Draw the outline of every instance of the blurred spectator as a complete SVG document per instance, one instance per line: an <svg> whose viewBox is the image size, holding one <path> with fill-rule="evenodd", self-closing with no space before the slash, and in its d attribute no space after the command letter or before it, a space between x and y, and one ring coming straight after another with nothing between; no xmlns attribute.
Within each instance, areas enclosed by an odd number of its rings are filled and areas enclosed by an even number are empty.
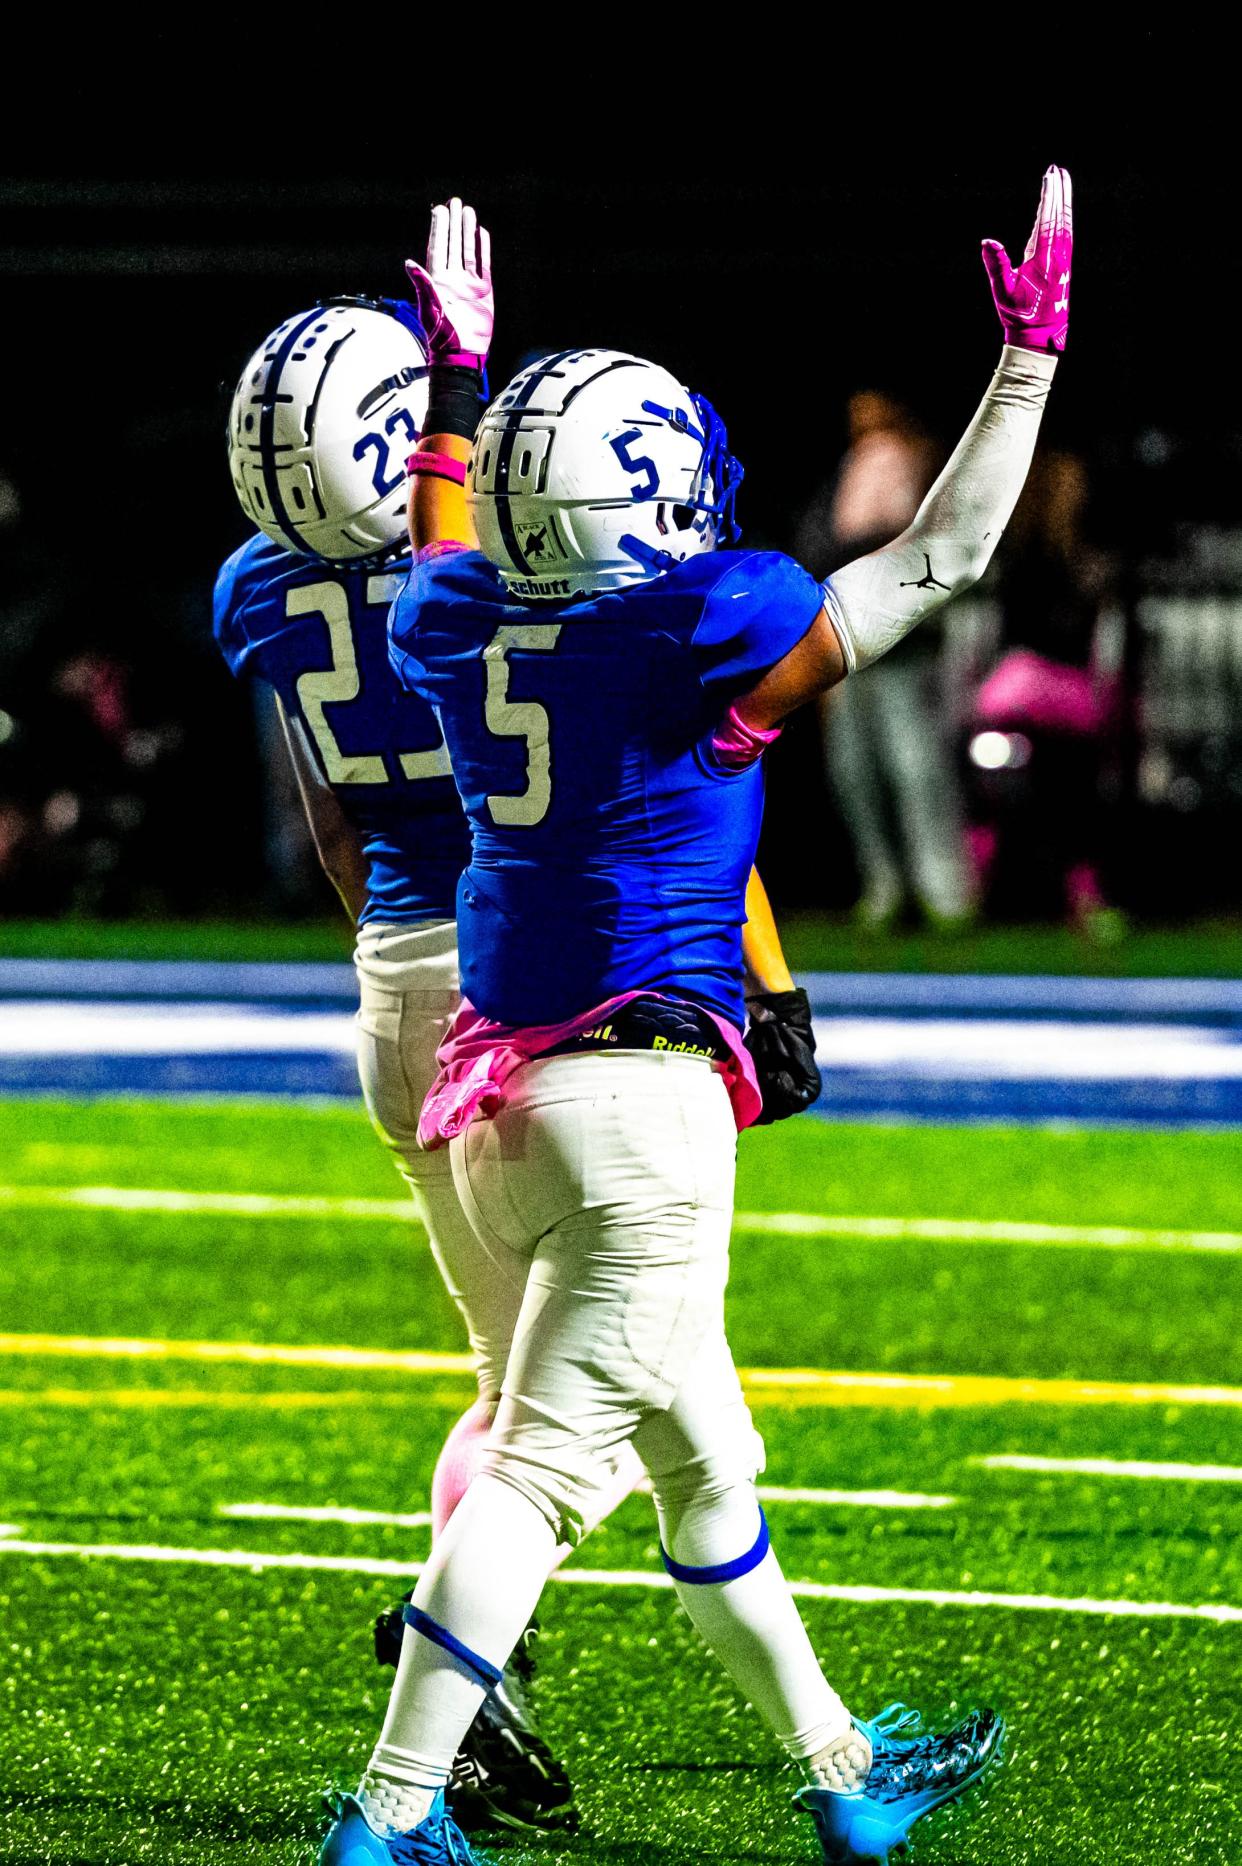
<svg viewBox="0 0 1242 1866"><path fill-rule="evenodd" d="M73 911L111 915L163 903L149 893L152 869L169 863L169 849L150 843L151 818L169 788L167 758L180 745L181 729L172 719L141 720L136 714L131 670L114 652L96 647L77 649L4 679L0 711L0 905L5 911L52 915Z"/></svg>
<svg viewBox="0 0 1242 1866"><path fill-rule="evenodd" d="M913 904L936 926L952 929L973 915L973 879L966 853L959 789L937 694L940 627L934 623L917 630L901 650L841 684L823 703L822 721L827 767L853 842L862 888L856 914L864 925L881 929ZM794 554L819 577L891 540L909 524L934 476L939 458L933 442L910 412L888 394L872 391L855 393L848 402L849 446L834 481L823 486L800 519Z"/></svg>
<svg viewBox="0 0 1242 1866"><path fill-rule="evenodd" d="M987 903L1008 913L1063 910L1072 925L1099 939L1118 937L1124 920L1107 901L1102 877L1106 812L1103 785L1123 718L1119 616L1108 601L1114 577L1110 560L1086 540L1089 477L1084 461L1068 452L1039 452L998 556L999 658L979 688L972 707L970 753L977 790L970 837Z"/></svg>
<svg viewBox="0 0 1242 1866"><path fill-rule="evenodd" d="M0 912L17 915L199 913L254 900L260 867L257 776L244 708L211 646L203 569L182 541L143 532L139 556L114 547L117 513L109 506L103 536L90 536L89 515L66 532L58 489L36 484L31 496L0 466ZM136 472L115 475L122 485L145 483Z"/></svg>

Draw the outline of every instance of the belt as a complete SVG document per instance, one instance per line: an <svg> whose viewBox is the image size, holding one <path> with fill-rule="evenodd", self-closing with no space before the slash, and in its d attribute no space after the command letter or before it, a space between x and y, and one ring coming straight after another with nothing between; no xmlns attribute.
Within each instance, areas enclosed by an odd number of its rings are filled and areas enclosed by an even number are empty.
<svg viewBox="0 0 1242 1866"><path fill-rule="evenodd" d="M710 1062L723 1061L728 1053L717 1024L707 1011L690 1003L650 998L633 999L589 1029L563 1041L541 1054L553 1055L632 1050L694 1056Z"/></svg>

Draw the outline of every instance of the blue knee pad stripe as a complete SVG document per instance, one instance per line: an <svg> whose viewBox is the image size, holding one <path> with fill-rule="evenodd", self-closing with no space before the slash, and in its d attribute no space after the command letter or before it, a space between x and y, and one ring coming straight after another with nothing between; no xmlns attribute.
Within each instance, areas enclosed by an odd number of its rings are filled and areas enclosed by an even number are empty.
<svg viewBox="0 0 1242 1866"><path fill-rule="evenodd" d="M503 1671L459 1641L451 1632L411 1603L407 1603L401 1612L404 1623L449 1653L474 1672L481 1682L490 1689L503 1679Z"/></svg>
<svg viewBox="0 0 1242 1866"><path fill-rule="evenodd" d="M691 1566L675 1562L661 1544L661 1554L664 1567L673 1579L691 1585L707 1585L724 1583L744 1576L758 1566L766 1556L770 1545L770 1538L766 1517L760 1508L760 1528L755 1542L749 1551L732 1561L712 1566Z"/></svg>

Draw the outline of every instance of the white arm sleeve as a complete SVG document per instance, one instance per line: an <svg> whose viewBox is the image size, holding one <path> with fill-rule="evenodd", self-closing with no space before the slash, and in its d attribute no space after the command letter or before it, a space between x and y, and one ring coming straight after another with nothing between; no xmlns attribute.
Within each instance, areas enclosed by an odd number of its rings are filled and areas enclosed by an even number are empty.
<svg viewBox="0 0 1242 1866"><path fill-rule="evenodd" d="M986 568L1026 479L1057 357L1006 345L992 382L970 426L907 530L891 543L846 565L824 585L825 602L850 673L865 667L889 651L933 610L977 581Z"/></svg>

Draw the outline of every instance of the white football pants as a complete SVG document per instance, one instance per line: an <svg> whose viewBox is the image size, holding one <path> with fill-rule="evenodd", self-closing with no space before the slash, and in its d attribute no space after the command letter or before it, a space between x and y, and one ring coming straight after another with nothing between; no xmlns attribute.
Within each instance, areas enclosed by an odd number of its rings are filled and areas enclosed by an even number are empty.
<svg viewBox="0 0 1242 1866"><path fill-rule="evenodd" d="M509 1383L491 1438L507 1478L535 1502L564 1540L577 1541L613 1482L617 1454L631 1436L648 1469L684 1486L697 1459L709 1491L752 1481L764 1459L725 1343L723 1313L737 1136L722 1079L703 1060L644 1052L550 1058L528 1065L515 1080L522 1090L494 1120L475 1123L452 1149L421 1150L417 1138L418 1115L437 1070L435 1056L461 999L453 921L408 926L370 923L359 930L355 961L359 982L358 1063L367 1110L411 1190L441 1276L464 1318L483 1400L494 1403ZM515 1343L529 1279L534 1293ZM554 1359L543 1359L549 1333L559 1341ZM535 1444L555 1440L544 1459Z"/></svg>
<svg viewBox="0 0 1242 1866"><path fill-rule="evenodd" d="M597 1519L596 1493L609 1485L620 1449L632 1439L659 1492L661 1476L695 1467L700 1483L714 1490L752 1482L763 1459L724 1336L724 1301L733 1197L736 1131L723 1079L704 1059L633 1051L543 1058L524 1066L509 1082L509 1099L492 1119L474 1122L449 1148L457 1194L489 1263L479 1278L518 1297L508 1316L508 1340L486 1342L487 1361L504 1367L499 1405L483 1467L521 1492L542 1511L560 1539L578 1542L585 1522ZM488 1320L500 1322L502 1304L491 1303Z"/></svg>
<svg viewBox="0 0 1242 1866"><path fill-rule="evenodd" d="M556 1543L580 1541L631 1442L651 1473L667 1566L693 1623L792 1756L813 1757L849 1729L848 1713L822 1673L766 1535L753 1484L763 1458L725 1338L723 1316L737 1136L723 1079L704 1059L650 1052L545 1056L510 1077L504 1106L450 1143L456 1188L483 1252L474 1275L497 1291L518 1292L507 1343L487 1341L489 1364L504 1364L500 1403L475 1480L430 1553L409 1611L421 1637L407 1637L373 1770L377 1779L440 1781L489 1681L504 1664L543 1587Z"/></svg>
<svg viewBox="0 0 1242 1866"><path fill-rule="evenodd" d="M454 920L443 920L411 925L369 923L359 929L355 958L360 994L357 1027L358 1066L364 1100L374 1127L393 1155L428 1232L432 1254L446 1286L463 1317L475 1361L481 1399L493 1404L498 1396L521 1287L499 1283L464 1214L454 1185L448 1150L422 1151L416 1135L424 1099L437 1073L436 1052L461 1001Z"/></svg>

